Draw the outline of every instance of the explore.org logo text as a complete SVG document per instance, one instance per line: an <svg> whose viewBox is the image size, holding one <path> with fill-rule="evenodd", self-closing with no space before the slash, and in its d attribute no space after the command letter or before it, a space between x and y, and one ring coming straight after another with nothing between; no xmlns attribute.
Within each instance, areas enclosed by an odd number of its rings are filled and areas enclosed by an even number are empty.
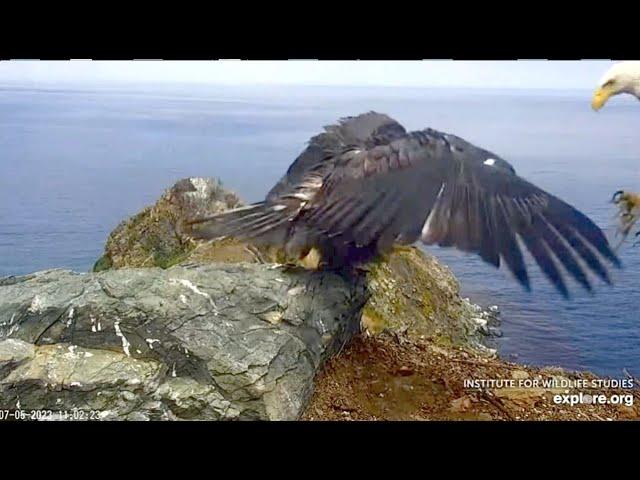
<svg viewBox="0 0 640 480"><path fill-rule="evenodd" d="M588 405L595 404L606 405L604 404L620 405L624 405L629 407L633 406L633 402L634 398L632 394L625 394L621 395L613 394L612 395L598 394L594 395L581 393L573 394L553 395L553 402L556 404L566 404L571 405L584 404Z"/></svg>
<svg viewBox="0 0 640 480"><path fill-rule="evenodd" d="M586 392L569 393L571 389L589 389L596 390L619 389L634 389L634 382L633 378L617 379L578 379L556 378L508 378L506 379L464 379L464 388L469 389L539 389L548 390L553 403L560 405L565 404L572 406L580 404L587 405L624 405L629 407L633 406L634 398L633 393L625 394L613 393L609 394Z"/></svg>

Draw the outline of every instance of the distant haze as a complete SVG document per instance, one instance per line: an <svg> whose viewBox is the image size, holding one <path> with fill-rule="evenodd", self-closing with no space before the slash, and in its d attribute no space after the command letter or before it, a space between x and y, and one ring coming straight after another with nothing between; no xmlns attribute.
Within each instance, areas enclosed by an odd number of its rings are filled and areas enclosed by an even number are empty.
<svg viewBox="0 0 640 480"><path fill-rule="evenodd" d="M56 61L14 60L0 62L0 85L21 85L33 87L56 85L83 85L154 84L183 83L221 85L311 85L427 87L447 86L452 87L568 89L592 89L613 61L558 61L536 60L506 61L322 61L306 60L284 61L153 61L149 60L129 61L92 61L86 60Z"/></svg>

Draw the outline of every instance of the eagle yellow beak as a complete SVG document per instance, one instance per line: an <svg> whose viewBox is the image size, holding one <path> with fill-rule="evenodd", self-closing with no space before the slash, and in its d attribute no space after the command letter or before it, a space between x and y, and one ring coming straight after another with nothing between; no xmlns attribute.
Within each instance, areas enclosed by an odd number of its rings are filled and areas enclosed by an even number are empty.
<svg viewBox="0 0 640 480"><path fill-rule="evenodd" d="M592 108L596 111L600 110L614 93L613 89L610 87L599 87L594 93L592 100Z"/></svg>

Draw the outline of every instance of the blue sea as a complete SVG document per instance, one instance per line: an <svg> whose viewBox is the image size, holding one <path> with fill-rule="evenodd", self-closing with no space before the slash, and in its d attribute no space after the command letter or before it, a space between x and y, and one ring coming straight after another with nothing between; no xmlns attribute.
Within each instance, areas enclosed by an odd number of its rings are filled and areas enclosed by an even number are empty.
<svg viewBox="0 0 640 480"><path fill-rule="evenodd" d="M597 114L590 109L590 91L446 89L371 87L200 87L177 85L148 87L51 87L0 86L0 277L56 267L87 271L101 254L108 234L120 221L155 202L161 193L178 179L190 176L216 176L247 201L259 201L304 147L307 140L340 117L375 110L392 115L408 129L434 128L458 135L511 161L520 175L575 205L612 235L615 222L611 195L619 188L640 190L640 103L619 96ZM621 377L623 367L640 376L640 268L640 249L626 245L619 251L625 269L614 272L615 286L599 285L591 296L572 283L574 298L566 302L532 266L533 293L525 293L506 271L492 269L474 256L447 249L425 248L450 267L461 283L463 295L482 305L499 305L504 336L498 340L502 357L526 363L589 370L602 375Z"/></svg>

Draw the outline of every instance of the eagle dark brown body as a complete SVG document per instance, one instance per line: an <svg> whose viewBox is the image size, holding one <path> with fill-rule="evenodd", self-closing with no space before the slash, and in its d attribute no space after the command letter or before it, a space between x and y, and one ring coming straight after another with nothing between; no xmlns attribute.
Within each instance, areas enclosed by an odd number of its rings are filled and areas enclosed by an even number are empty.
<svg viewBox="0 0 640 480"><path fill-rule="evenodd" d="M521 246L525 246L547 277L563 295L568 296L564 273L568 273L587 290L592 290L589 271L610 284L606 263L620 265L602 231L586 216L568 204L519 177L512 166L498 156L458 137L431 129L409 132L387 115L372 112L347 118L310 140L309 145L267 195L266 201L193 222L195 236L202 238L236 237L256 244L282 247L289 255L304 257L313 247L319 251L324 267L333 268L365 263L396 244L411 244L419 241L476 253L486 262L498 267L504 262L524 288L530 289L530 284Z"/></svg>

